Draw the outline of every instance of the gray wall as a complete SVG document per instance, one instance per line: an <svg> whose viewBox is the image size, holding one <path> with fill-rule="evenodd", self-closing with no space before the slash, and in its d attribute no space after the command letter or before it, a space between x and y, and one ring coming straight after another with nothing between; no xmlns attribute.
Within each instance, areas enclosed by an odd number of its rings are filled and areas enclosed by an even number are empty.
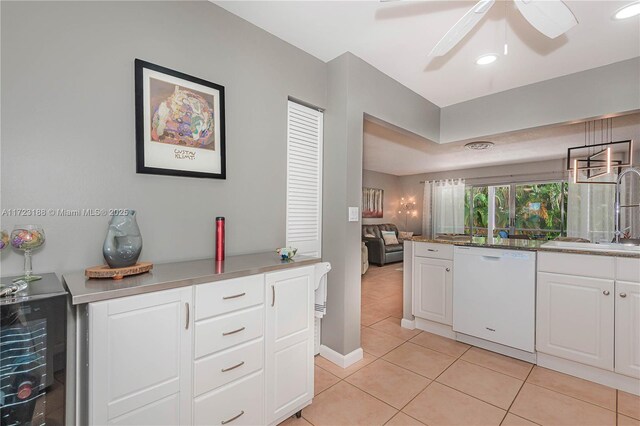
<svg viewBox="0 0 640 426"><path fill-rule="evenodd" d="M328 311L323 320L322 337L323 344L343 354L348 354L360 347L360 261L361 222L347 222L347 207L353 206L361 207L363 127L365 114L369 115L432 140L439 134L439 108L387 76L351 53L347 53L329 62L328 107L325 119L325 160L323 210L324 215L323 238L323 257L332 263L333 268L328 285Z"/></svg>
<svg viewBox="0 0 640 426"><path fill-rule="evenodd" d="M326 104L326 64L209 2L1 2L1 53L2 117L1 208L136 208L144 243L141 259L156 262L213 257L215 216L227 217L227 254L235 254L271 250L285 244L286 113L288 95L325 108ZM135 174L134 97L134 58L139 58L226 86L227 181ZM42 223L47 237L46 246L34 253L34 267L37 272L78 270L102 263L101 248L109 218L4 217L1 228L10 230L16 223ZM22 268L22 255L7 249L2 255L2 275L18 274Z"/></svg>
<svg viewBox="0 0 640 426"><path fill-rule="evenodd" d="M404 230L404 215L398 213L401 199L404 195L401 190L399 177L394 175L368 170L363 170L362 181L363 188L378 188L384 190L383 199L383 218L363 218L363 224L371 224L392 223L397 225L399 229Z"/></svg>
<svg viewBox="0 0 640 426"><path fill-rule="evenodd" d="M437 140L442 143L481 137L519 130L601 116L606 114L626 112L640 109L640 85L638 81L640 74L640 57L605 66L501 92L445 107L441 111L441 132Z"/></svg>

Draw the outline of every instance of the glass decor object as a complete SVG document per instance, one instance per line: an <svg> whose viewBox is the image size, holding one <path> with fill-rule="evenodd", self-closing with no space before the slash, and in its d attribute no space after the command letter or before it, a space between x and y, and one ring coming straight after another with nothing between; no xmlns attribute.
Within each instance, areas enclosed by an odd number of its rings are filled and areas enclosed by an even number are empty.
<svg viewBox="0 0 640 426"><path fill-rule="evenodd" d="M43 229L40 225L16 225L11 234L10 240L11 244L15 249L24 251L24 275L13 280L14 282L21 279L29 282L41 279L42 276L32 275L32 268L31 251L40 247L45 243L45 235Z"/></svg>
<svg viewBox="0 0 640 426"><path fill-rule="evenodd" d="M103 255L108 265L112 268L122 268L131 266L136 264L142 249L142 239L136 219L136 212L133 210L123 210L121 214L114 214L111 218L103 247Z"/></svg>
<svg viewBox="0 0 640 426"><path fill-rule="evenodd" d="M10 239L9 238L9 234L4 230L0 230L0 251L4 250L9 244Z"/></svg>

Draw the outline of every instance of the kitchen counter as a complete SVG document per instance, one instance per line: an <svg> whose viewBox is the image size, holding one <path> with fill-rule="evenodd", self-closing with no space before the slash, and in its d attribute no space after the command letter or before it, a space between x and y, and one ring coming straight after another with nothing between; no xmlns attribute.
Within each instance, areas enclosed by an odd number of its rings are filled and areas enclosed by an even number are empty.
<svg viewBox="0 0 640 426"><path fill-rule="evenodd" d="M412 241L417 242L421 242L443 244L450 244L458 246L471 246L493 248L501 248L521 250L569 253L572 254L580 254L635 258L640 258L640 253L626 253L618 251L605 251L583 250L575 248L545 247L541 246L548 241L542 240L532 240L499 238L475 237L469 239L463 240L458 237L458 239L437 239L422 237L413 237Z"/></svg>
<svg viewBox="0 0 640 426"><path fill-rule="evenodd" d="M236 278L279 270L310 265L320 262L319 258L303 256L298 256L289 261L282 261L275 252L231 256L220 262L210 259L158 264L148 273L126 277L120 280L114 280L109 278L97 279L86 278L83 271L63 275L63 281L72 298L72 304L76 305L134 295Z"/></svg>

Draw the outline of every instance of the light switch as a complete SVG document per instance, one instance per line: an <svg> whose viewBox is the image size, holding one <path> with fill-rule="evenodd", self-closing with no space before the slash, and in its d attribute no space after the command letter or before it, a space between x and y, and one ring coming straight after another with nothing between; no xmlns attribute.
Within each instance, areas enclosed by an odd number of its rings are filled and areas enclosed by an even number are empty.
<svg viewBox="0 0 640 426"><path fill-rule="evenodd" d="M359 221L359 208L357 207L349 207L348 210L349 215L349 219L347 219L351 222L355 222Z"/></svg>

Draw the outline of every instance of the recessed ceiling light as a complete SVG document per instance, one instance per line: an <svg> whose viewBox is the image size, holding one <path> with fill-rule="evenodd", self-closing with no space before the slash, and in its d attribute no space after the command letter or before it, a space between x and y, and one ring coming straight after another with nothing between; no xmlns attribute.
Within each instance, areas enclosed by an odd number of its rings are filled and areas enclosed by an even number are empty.
<svg viewBox="0 0 640 426"><path fill-rule="evenodd" d="M477 141L475 142L471 142L464 145L464 147L468 150L476 151L483 150L491 149L494 145L494 143L487 141Z"/></svg>
<svg viewBox="0 0 640 426"><path fill-rule="evenodd" d="M486 54L477 58L476 63L476 64L481 65L485 65L490 64L496 61L497 59L497 55L493 54Z"/></svg>
<svg viewBox="0 0 640 426"><path fill-rule="evenodd" d="M623 7L617 11L614 15L614 19L619 20L625 19L636 16L640 14L640 0L630 4Z"/></svg>

